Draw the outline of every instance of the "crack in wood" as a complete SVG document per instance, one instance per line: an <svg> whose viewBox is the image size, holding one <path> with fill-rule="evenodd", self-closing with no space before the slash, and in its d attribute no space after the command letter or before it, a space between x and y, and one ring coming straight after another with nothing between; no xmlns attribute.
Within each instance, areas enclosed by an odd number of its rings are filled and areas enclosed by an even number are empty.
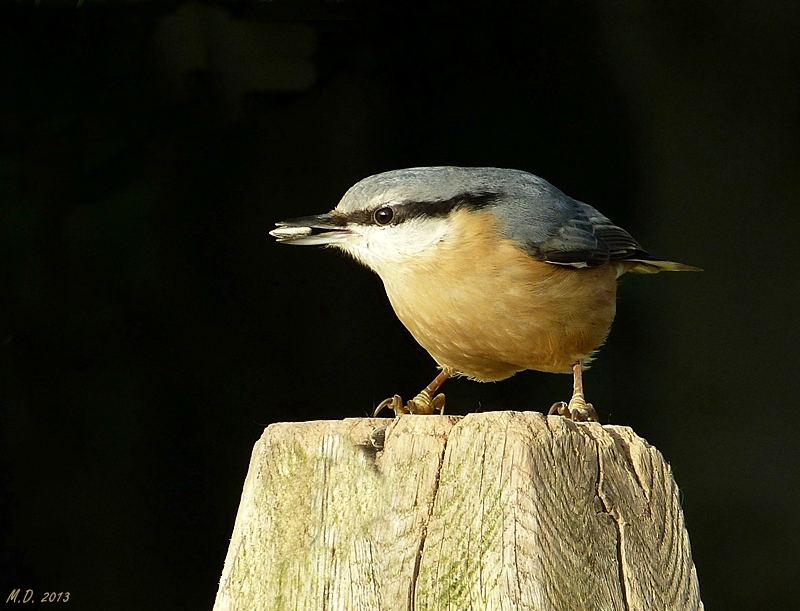
<svg viewBox="0 0 800 611"><path fill-rule="evenodd" d="M604 476L602 458L601 460L600 446L597 440L590 436L595 446L597 455L598 477L595 487L597 494L604 512L608 514L612 519L616 530L616 552L618 567L619 580L623 606L625 611L629 611L628 595L626 577L624 567L622 543L623 534L622 531L622 526L618 517L612 509L607 503L602 492Z"/></svg>
<svg viewBox="0 0 800 611"><path fill-rule="evenodd" d="M426 521L422 526L420 537L420 541L409 586L408 603L407 607L408 611L414 611L416 607L416 588L425 544L427 536L427 530L433 513L437 495L439 490L440 478L449 437L449 433L445 437L444 443L440 454L438 467L436 472L432 494Z"/></svg>
<svg viewBox="0 0 800 611"><path fill-rule="evenodd" d="M648 508L651 509L649 504L650 498L650 492L649 487L646 487L642 479L631 452L631 447L621 435L609 427L607 432L615 442L615 446L623 451L626 460L629 466L634 479L648 501ZM651 447L646 442L642 442L647 447Z"/></svg>

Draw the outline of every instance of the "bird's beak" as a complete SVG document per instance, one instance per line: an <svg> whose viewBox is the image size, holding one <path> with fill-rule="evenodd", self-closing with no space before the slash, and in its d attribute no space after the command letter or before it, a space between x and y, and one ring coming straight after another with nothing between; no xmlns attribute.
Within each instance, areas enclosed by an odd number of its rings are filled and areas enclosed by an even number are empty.
<svg viewBox="0 0 800 611"><path fill-rule="evenodd" d="M296 218L276 223L277 228L271 231L270 235L276 238L279 243L287 243L295 245L322 245L333 244L342 240L353 233L340 222L335 222L334 215L327 213L319 215Z"/></svg>

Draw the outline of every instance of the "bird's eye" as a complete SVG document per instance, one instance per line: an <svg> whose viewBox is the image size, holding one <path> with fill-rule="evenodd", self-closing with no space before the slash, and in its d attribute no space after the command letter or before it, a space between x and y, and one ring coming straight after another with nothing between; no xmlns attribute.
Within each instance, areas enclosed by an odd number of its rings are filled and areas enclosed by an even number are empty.
<svg viewBox="0 0 800 611"><path fill-rule="evenodd" d="M387 225L392 221L394 216L394 212L392 208L387 206L376 209L373 216L375 222L379 225Z"/></svg>

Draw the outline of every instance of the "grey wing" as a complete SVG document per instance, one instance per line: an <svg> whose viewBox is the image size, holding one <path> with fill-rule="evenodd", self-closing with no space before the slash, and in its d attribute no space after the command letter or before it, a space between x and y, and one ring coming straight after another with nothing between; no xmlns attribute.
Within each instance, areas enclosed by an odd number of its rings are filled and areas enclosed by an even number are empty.
<svg viewBox="0 0 800 611"><path fill-rule="evenodd" d="M628 261L633 265L626 268L626 272L640 274L651 274L663 271L703 271L697 267L655 258L642 248L632 236L589 205L574 201L579 211L556 228L553 236L539 244L542 260L549 263L580 268L598 266L610 261Z"/></svg>
<svg viewBox="0 0 800 611"><path fill-rule="evenodd" d="M611 260L650 259L650 256L628 232L616 225L609 219L592 207L584 203L575 201L578 212L579 224L587 245L593 241L597 243L596 247L575 253L577 263L585 262L586 266L599 265ZM573 261L564 261L556 247L552 255L551 263L573 264Z"/></svg>
<svg viewBox="0 0 800 611"><path fill-rule="evenodd" d="M513 224L506 225L508 235L517 241L526 252L538 260L554 264L582 268L602 265L611 260L638 260L651 258L628 232L618 226L592 207L557 192L551 194L545 207L527 208L526 218L516 217Z"/></svg>

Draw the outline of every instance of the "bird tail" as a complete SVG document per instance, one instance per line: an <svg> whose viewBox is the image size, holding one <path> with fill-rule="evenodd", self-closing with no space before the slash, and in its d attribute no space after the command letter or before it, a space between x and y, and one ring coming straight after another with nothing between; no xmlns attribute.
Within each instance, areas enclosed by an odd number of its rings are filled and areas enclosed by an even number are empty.
<svg viewBox="0 0 800 611"><path fill-rule="evenodd" d="M701 268L675 262L660 260L632 259L634 260L627 260L633 265L627 269L627 273L644 274L653 274L665 271L683 271L698 272L703 271Z"/></svg>

